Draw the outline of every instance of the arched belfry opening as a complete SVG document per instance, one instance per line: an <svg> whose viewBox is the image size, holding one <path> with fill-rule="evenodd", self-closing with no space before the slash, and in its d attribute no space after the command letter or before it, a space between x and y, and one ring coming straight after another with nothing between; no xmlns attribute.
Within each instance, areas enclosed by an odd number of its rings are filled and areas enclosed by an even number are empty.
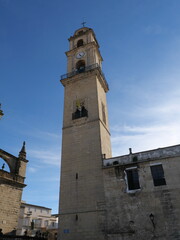
<svg viewBox="0 0 180 240"><path fill-rule="evenodd" d="M78 40L77 45L77 47L83 46L84 42L83 43L83 39L79 39L81 40Z"/></svg>
<svg viewBox="0 0 180 240"><path fill-rule="evenodd" d="M85 69L85 61L83 60L79 60L76 64L76 68L78 72L83 72Z"/></svg>
<svg viewBox="0 0 180 240"><path fill-rule="evenodd" d="M88 117L88 112L85 106L85 100L83 99L78 99L77 101L76 99L75 106L75 111L72 115L72 119L74 119L72 120L84 117Z"/></svg>

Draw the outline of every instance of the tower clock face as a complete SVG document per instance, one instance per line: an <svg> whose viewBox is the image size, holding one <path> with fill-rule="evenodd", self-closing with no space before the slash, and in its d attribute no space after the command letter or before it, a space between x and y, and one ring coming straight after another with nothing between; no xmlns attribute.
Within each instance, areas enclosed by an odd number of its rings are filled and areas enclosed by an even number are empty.
<svg viewBox="0 0 180 240"><path fill-rule="evenodd" d="M78 52L76 55L77 60L78 59L82 58L85 54L85 52L81 51L83 52Z"/></svg>

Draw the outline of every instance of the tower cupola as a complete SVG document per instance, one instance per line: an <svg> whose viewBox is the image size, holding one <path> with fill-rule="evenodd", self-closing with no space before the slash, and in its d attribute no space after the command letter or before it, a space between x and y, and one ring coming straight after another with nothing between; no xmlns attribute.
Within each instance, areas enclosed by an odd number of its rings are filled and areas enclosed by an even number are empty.
<svg viewBox="0 0 180 240"><path fill-rule="evenodd" d="M74 71L78 71L91 66L97 66L101 68L101 65L103 60L101 54L100 55L99 45L94 32L91 28L83 27L74 32L74 35L69 38L69 43L70 43L69 47L69 51L65 52L68 58L67 67L67 72L70 73Z"/></svg>

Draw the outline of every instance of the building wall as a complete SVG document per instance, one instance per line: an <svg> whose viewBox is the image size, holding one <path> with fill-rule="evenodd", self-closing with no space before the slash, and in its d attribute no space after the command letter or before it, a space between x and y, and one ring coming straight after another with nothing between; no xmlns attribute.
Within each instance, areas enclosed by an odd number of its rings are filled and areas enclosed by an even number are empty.
<svg viewBox="0 0 180 240"><path fill-rule="evenodd" d="M180 195L180 188L179 184L180 154L179 155L180 146L161 149L161 155L159 154L160 150L149 151L127 156L123 156L118 158L110 159L109 163L118 160L119 164L104 167L104 180L106 201L107 217L107 224L106 231L108 240L112 240L157 239L164 240L166 239L171 240L180 239L180 203L179 199ZM128 191L126 174L124 170L131 167L137 167L139 176L140 190ZM150 167L156 164L162 164L164 171L165 181L166 179L166 185L158 186L154 186L153 180ZM132 162L133 156L137 156L137 162ZM152 213L154 217L154 222L149 218ZM138 161L144 153L144 159ZM149 156L147 160L145 156ZM106 163L107 164L108 160L107 158Z"/></svg>
<svg viewBox="0 0 180 240"><path fill-rule="evenodd" d="M34 236L38 230L41 233L53 230L53 231L57 233L58 221L56 220L58 220L57 216L52 216L51 214L51 210L52 209L41 206L34 205L23 202L21 204L20 214L18 223L18 227L17 234L20 235L24 235L24 232L27 231L27 234L31 236ZM34 225L33 228L32 230L32 221Z"/></svg>
<svg viewBox="0 0 180 240"><path fill-rule="evenodd" d="M103 90L97 86L97 78L94 76L89 78L87 72L87 78L85 77L86 73L83 74L83 79L78 78L76 84L69 83L66 87L65 93L64 119L62 152L61 175L60 211L60 222L61 226L60 231L60 238L63 239L104 239L103 228L102 204L104 207L104 194L102 168L102 153L107 153L110 157L110 146L105 144L103 146L101 141L102 137L101 135L108 137L106 133L108 131L102 126L100 129L101 123L99 118L98 97L98 92ZM85 102L88 110L88 118L83 118L72 120L73 107L73 103L77 98L81 99L85 98Z"/></svg>
<svg viewBox="0 0 180 240"><path fill-rule="evenodd" d="M60 218L59 239L69 239L80 240L91 239L104 240L104 222L105 218L104 199L103 177L102 166L102 153L110 157L111 156L110 137L108 129L108 121L106 101L106 96L105 92L108 91L108 87L103 77L100 68L96 68L80 73L68 78L62 79L61 82L65 88L64 105L63 132L62 151L61 174L60 203ZM88 51L94 52L94 42L87 46L87 44L66 53L67 55L72 57L75 66L79 60L75 58L76 54L80 51L86 52L84 60L87 67L87 61L90 64L95 64L97 59ZM72 119L72 114L76 111L77 107L76 102L81 100L89 114L84 117ZM106 124L102 121L102 104L103 102L106 113ZM96 47L94 54L100 57L100 54ZM72 69L70 57L68 58L68 64Z"/></svg>
<svg viewBox="0 0 180 240"><path fill-rule="evenodd" d="M17 228L19 211L21 198L22 193L22 189L16 188L13 186L4 184L0 184L0 228L2 228L4 234L12 231Z"/></svg>
<svg viewBox="0 0 180 240"><path fill-rule="evenodd" d="M101 66L102 58L99 50L99 46L96 40L93 30L86 28L80 28L70 39L70 50L66 52L67 58L68 72L74 71L73 75L69 74L60 80L64 87L64 106L63 129L62 151L61 172L60 205L60 218L59 239L74 240L96 239L99 240L104 239L104 223L105 217L103 179L102 164L102 155L104 154L111 158L110 134L108 128L108 122L106 100L106 93L108 90L108 86L104 77L101 71ZM86 110L86 114L77 116L78 111L82 113L81 107ZM102 105L103 104L106 119L103 124ZM77 42L83 39L84 44L78 47ZM78 55L80 52L84 52L83 56L79 58ZM80 71L80 65L84 71Z"/></svg>
<svg viewBox="0 0 180 240"><path fill-rule="evenodd" d="M92 30L85 28L77 30L73 36L69 38L70 44L70 49L66 52L67 60L67 73L61 77L61 82L65 88L64 105L63 132L62 151L61 174L60 203L59 213L60 217L59 234L58 238L66 240L102 240L106 239L113 240L134 240L155 239L166 240L179 239L180 206L179 199L179 174L180 146L177 146L132 154L115 158L111 158L111 149L107 110L106 95L109 89L101 69L102 58L99 49L99 45ZM166 181L166 185L154 186L150 168L151 164L163 164ZM133 189L127 188L127 181L129 177L127 168L135 168L136 170L131 177L134 178L139 174L139 184L137 189ZM83 106L88 111L88 115L76 118L71 114L83 110L79 110L79 106ZM83 38L84 44L78 47L76 42ZM79 57L78 54L83 51L85 53Z"/></svg>
<svg viewBox="0 0 180 240"><path fill-rule="evenodd" d="M0 150L0 158L4 160L7 164L9 169L9 172L2 169L0 171L0 228L2 228L2 232L5 234L14 232L15 231L17 227L20 208L22 193L23 189L26 185L24 183L25 177L26 165L28 161L26 160L25 143L23 143L23 146L20 152L18 157L16 157L1 149Z"/></svg>

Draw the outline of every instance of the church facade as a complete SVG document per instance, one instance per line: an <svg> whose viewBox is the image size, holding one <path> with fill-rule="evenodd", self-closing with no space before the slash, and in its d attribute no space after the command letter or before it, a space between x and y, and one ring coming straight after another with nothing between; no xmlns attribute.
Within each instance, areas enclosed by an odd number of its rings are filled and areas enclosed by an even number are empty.
<svg viewBox="0 0 180 240"><path fill-rule="evenodd" d="M21 200L23 189L27 185L25 184L26 166L28 162L26 158L25 141L20 152L19 153L18 157L14 156L11 154L1 149L0 150L0 158L1 158L6 162L8 166L10 171L6 171L6 169L4 169L5 165L4 163L2 167L0 170L0 227L2 230L3 234L10 234L10 233L14 234L18 224L19 214L20 210Z"/></svg>
<svg viewBox="0 0 180 240"><path fill-rule="evenodd" d="M99 49L99 45L93 30L86 27L84 27L75 31L74 35L69 38L69 51L66 52L67 60L67 74L61 76L61 82L64 87L64 107L63 126L62 149L59 215L59 240L102 240L106 239L113 240L146 239L180 239L180 204L178 200L180 190L178 184L179 179L180 145L138 153L132 153L131 149L128 155L113 158L111 154L110 131L109 131L106 95L109 89L107 82L101 69L102 57Z"/></svg>

